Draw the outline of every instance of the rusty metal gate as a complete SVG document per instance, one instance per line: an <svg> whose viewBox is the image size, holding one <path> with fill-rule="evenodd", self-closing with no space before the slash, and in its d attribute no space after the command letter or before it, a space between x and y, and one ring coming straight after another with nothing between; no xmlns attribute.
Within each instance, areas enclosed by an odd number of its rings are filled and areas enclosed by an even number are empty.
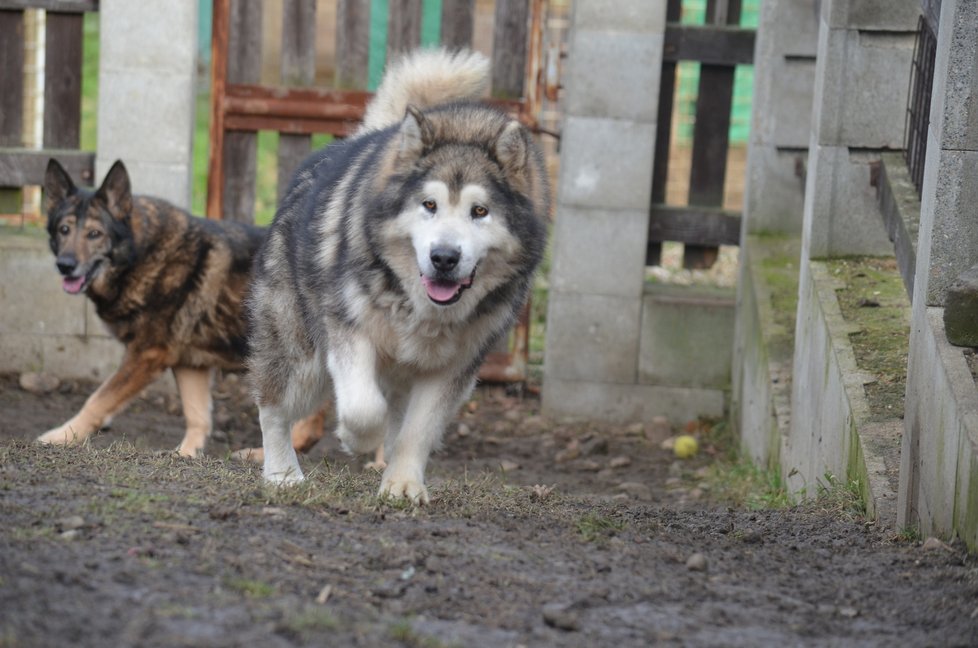
<svg viewBox="0 0 978 648"><path fill-rule="evenodd" d="M259 84L261 26L263 3L258 0L214 0L211 55L211 115L207 207L207 217L251 220L254 206L256 165L256 133L265 129L281 133L278 155L279 196L295 168L310 151L310 134L326 133L343 138L355 129L372 94L366 90L367 44L370 37L370 0L338 0L336 20L336 79L332 88L311 87L315 74L315 0L287 0L283 3L281 76L292 87L276 87ZM537 117L543 96L556 100L555 60L544 66L543 24L547 0L495 0L492 55L492 101L533 129L539 130ZM529 347L529 310L525 307L507 346L490 353L479 375L483 380L508 382L525 381ZM419 45L422 1L389 2L387 58ZM455 47L472 45L475 0L443 0L441 14L441 43Z"/></svg>

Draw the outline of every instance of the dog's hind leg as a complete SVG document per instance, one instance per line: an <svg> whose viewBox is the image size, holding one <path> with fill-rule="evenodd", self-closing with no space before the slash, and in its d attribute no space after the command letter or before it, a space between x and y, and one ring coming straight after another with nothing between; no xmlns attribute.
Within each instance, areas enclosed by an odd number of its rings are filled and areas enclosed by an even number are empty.
<svg viewBox="0 0 978 648"><path fill-rule="evenodd" d="M212 401L211 397L212 371L208 368L174 367L173 371L181 401L186 424L185 435L177 451L180 455L193 457L202 451L212 431Z"/></svg>
<svg viewBox="0 0 978 648"><path fill-rule="evenodd" d="M119 369L102 384L88 399L80 411L70 420L61 426L48 431L37 438L38 442L45 444L70 444L82 442L94 433L108 420L120 411L141 391L160 375L166 366L166 352L160 349L152 349L140 352L133 352L127 349Z"/></svg>

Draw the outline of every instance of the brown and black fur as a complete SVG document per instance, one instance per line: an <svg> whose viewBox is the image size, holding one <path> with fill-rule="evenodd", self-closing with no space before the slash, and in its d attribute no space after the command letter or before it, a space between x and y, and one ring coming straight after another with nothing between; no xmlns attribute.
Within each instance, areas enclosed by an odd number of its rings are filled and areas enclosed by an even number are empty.
<svg viewBox="0 0 978 648"><path fill-rule="evenodd" d="M201 451L211 430L211 369L242 369L247 350L246 321L242 306L251 278L252 260L262 240L265 230L251 225L197 218L161 199L132 195L129 175L121 161L116 161L97 190L78 189L61 165L52 158L48 165L44 184L50 244L67 293L85 293L110 332L126 346L121 366L87 401L76 417L38 437L42 443L73 443L83 441L105 424L166 369L173 370L188 425L179 453L192 456Z"/></svg>

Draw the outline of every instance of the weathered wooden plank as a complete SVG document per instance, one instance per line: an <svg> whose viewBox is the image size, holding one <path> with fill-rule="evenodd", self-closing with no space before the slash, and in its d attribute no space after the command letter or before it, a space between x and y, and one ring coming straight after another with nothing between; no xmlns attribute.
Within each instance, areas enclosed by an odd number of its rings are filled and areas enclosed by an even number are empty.
<svg viewBox="0 0 978 648"><path fill-rule="evenodd" d="M315 0L284 0L283 7L282 34L281 83L285 86L307 86L313 83L315 74L315 30L316 4ZM295 168L308 156L311 148L310 136L285 133L280 135L277 156L277 194L280 199L288 186Z"/></svg>
<svg viewBox="0 0 978 648"><path fill-rule="evenodd" d="M732 106L735 67L731 65L702 64L700 68L700 75L694 129L688 204L692 206L718 207L722 206L729 142L730 115ZM707 0L707 20L717 24L738 24L740 19L740 0ZM686 245L683 264L686 269L709 268L714 264L718 256L718 248L709 246Z"/></svg>
<svg viewBox="0 0 978 648"><path fill-rule="evenodd" d="M716 208L689 206L654 205L650 210L649 242L673 241L700 246L739 245L740 223L740 213Z"/></svg>
<svg viewBox="0 0 978 648"><path fill-rule="evenodd" d="M0 11L0 89L0 146L20 146L23 142L24 44L24 14L20 11Z"/></svg>
<svg viewBox="0 0 978 648"><path fill-rule="evenodd" d="M529 0L497 0L495 10L495 24L493 38L492 65L492 96L501 98L514 99L522 98L524 91L524 79L526 66L529 7Z"/></svg>
<svg viewBox="0 0 978 648"><path fill-rule="evenodd" d="M53 148L79 148L80 142L83 16L79 14L51 13L46 18L45 76L44 105L43 146Z"/></svg>
<svg viewBox="0 0 978 648"><path fill-rule="evenodd" d="M227 83L227 64L230 12L230 0L214 0L212 7L211 61L211 96L207 185L206 214L209 218L220 219L222 215L224 182L223 171L224 137L225 133L225 114L221 98L225 94Z"/></svg>
<svg viewBox="0 0 978 648"><path fill-rule="evenodd" d="M0 187L20 187L28 185L43 185L46 168L50 158L56 158L78 184L93 185L95 153L64 149L47 149L43 150L16 148L0 148Z"/></svg>
<svg viewBox="0 0 978 648"><path fill-rule="evenodd" d="M44 9L49 12L70 13L77 13L98 11L99 5L98 0L0 0L0 10Z"/></svg>
<svg viewBox="0 0 978 648"><path fill-rule="evenodd" d="M392 61L400 54L416 48L420 45L422 16L422 0L401 0L389 4L388 38L387 43L387 60Z"/></svg>
<svg viewBox="0 0 978 648"><path fill-rule="evenodd" d="M24 53L24 11L0 11L0 90L0 146L19 147L23 145ZM22 192L18 189L0 190L0 213L20 213L22 209ZM0 186L19 187L26 183L12 181L6 182L4 178L0 178Z"/></svg>
<svg viewBox="0 0 978 648"><path fill-rule="evenodd" d="M667 190L675 89L676 71L677 67L675 62L663 62L661 71L658 108L657 113L657 128L654 154L651 199L652 205L665 203ZM650 241L647 246L646 265L657 265L661 263L661 243ZM668 23L678 22L681 17L681 0L669 0L667 4L666 19Z"/></svg>
<svg viewBox="0 0 978 648"><path fill-rule="evenodd" d="M442 7L441 30L441 41L444 46L451 48L471 47L474 28L475 0L443 0Z"/></svg>
<svg viewBox="0 0 978 648"><path fill-rule="evenodd" d="M257 167L257 135L250 132L229 131L224 136L223 167L223 189L222 212L224 218L252 222L254 218L255 190ZM262 2L258 0L233 0L230 7L227 56L227 83L256 83L260 80L262 15Z"/></svg>
<svg viewBox="0 0 978 648"><path fill-rule="evenodd" d="M336 73L335 84L337 88L363 90L367 88L369 64L369 34L370 0L338 0L336 28Z"/></svg>
<svg viewBox="0 0 978 648"><path fill-rule="evenodd" d="M728 26L706 25L708 26L671 24L666 26L663 50L663 58L665 62L695 61L718 65L752 64L756 30Z"/></svg>

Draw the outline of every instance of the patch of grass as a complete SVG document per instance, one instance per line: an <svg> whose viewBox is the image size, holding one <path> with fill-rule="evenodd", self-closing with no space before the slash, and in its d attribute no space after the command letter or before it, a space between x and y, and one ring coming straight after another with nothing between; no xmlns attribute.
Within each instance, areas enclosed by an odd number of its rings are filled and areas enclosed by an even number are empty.
<svg viewBox="0 0 978 648"><path fill-rule="evenodd" d="M112 520L124 515L147 517L155 519L164 519L172 517L172 513L169 508L170 496L140 490L116 487L109 492L107 497L93 499L88 502L87 508L90 513L107 520Z"/></svg>
<svg viewBox="0 0 978 648"><path fill-rule="evenodd" d="M866 508L861 493L861 483L857 480L842 480L829 473L825 473L822 479L817 479L815 500L808 505L838 517L855 520L865 518Z"/></svg>
<svg viewBox="0 0 978 648"><path fill-rule="evenodd" d="M794 503L777 471L761 469L748 460L742 458L732 463L720 463L711 465L706 479L712 497L731 506L755 510L782 509L791 507Z"/></svg>
<svg viewBox="0 0 978 648"><path fill-rule="evenodd" d="M334 630L339 627L339 623L335 616L322 607L315 607L307 606L303 609L294 613L290 613L280 626L287 632L302 636L314 635L321 632Z"/></svg>
<svg viewBox="0 0 978 648"><path fill-rule="evenodd" d="M908 526L900 530L897 534L896 539L901 542L909 544L915 544L923 540L921 532L917 526Z"/></svg>
<svg viewBox="0 0 978 648"><path fill-rule="evenodd" d="M777 470L758 467L748 458L743 456L740 450L739 440L734 437L731 427L724 420L711 425L701 426L705 431L704 443L711 445L717 450L716 460L709 466L704 480L712 499L727 505L750 510L781 509L791 507L794 502Z"/></svg>
<svg viewBox="0 0 978 648"><path fill-rule="evenodd" d="M9 628L0 629L0 648L17 648L23 645L18 642L14 629Z"/></svg>
<svg viewBox="0 0 978 648"><path fill-rule="evenodd" d="M455 644L446 644L437 638L422 634L414 630L410 621L406 619L398 621L391 625L389 632L391 638L411 648L448 648Z"/></svg>
<svg viewBox="0 0 978 648"><path fill-rule="evenodd" d="M26 527L14 527L7 530L10 540L17 542L33 542L44 539L54 539L56 535L56 530L50 526L28 526Z"/></svg>
<svg viewBox="0 0 978 648"><path fill-rule="evenodd" d="M619 520L593 513L587 513L578 520L576 527L578 532L586 542L600 542L614 536L623 531L626 525L623 520Z"/></svg>
<svg viewBox="0 0 978 648"><path fill-rule="evenodd" d="M859 331L849 335L857 365L861 370L874 374L878 380L864 387L870 409L871 419L876 421L903 417L908 353L910 303L895 258L855 257L825 261L832 277L845 284L836 293L841 312L846 321L859 327Z"/></svg>
<svg viewBox="0 0 978 648"><path fill-rule="evenodd" d="M252 599L260 599L267 598L275 594L276 590L274 586L265 582L253 579L239 577L225 580L225 586L229 589Z"/></svg>

